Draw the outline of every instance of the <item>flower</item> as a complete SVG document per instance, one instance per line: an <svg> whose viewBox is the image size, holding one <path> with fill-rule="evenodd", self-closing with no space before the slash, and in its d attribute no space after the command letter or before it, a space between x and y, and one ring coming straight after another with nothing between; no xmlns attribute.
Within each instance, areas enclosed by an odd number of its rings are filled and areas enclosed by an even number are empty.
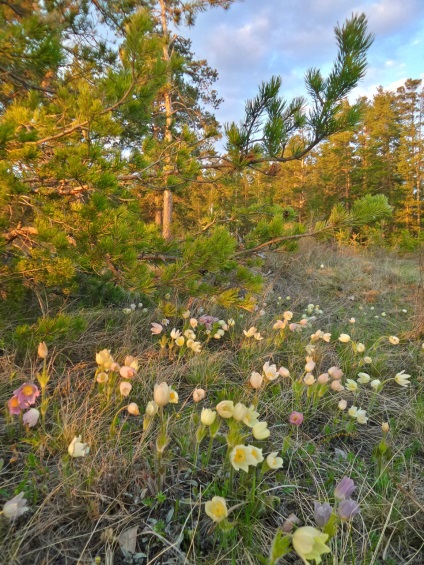
<svg viewBox="0 0 424 565"><path fill-rule="evenodd" d="M235 405L234 409L233 418L237 421L242 421L246 415L248 411L248 408L243 404L239 402Z"/></svg>
<svg viewBox="0 0 424 565"><path fill-rule="evenodd" d="M43 342L39 343L38 348L38 356L43 359L47 358L48 354L48 349L46 344L43 340Z"/></svg>
<svg viewBox="0 0 424 565"><path fill-rule="evenodd" d="M317 382L320 384L325 384L329 381L329 377L328 373L324 373L320 375L319 375L317 379Z"/></svg>
<svg viewBox="0 0 424 565"><path fill-rule="evenodd" d="M191 318L189 322L191 327L194 328L196 328L198 324L198 322L196 318Z"/></svg>
<svg viewBox="0 0 424 565"><path fill-rule="evenodd" d="M390 336L389 338L389 342L394 345L398 345L400 341L398 337L396 336Z"/></svg>
<svg viewBox="0 0 424 565"><path fill-rule="evenodd" d="M359 353L363 353L365 350L365 345L362 343L357 343L356 347L356 351Z"/></svg>
<svg viewBox="0 0 424 565"><path fill-rule="evenodd" d="M371 364L372 362L372 358L368 356L365 356L363 360L365 364Z"/></svg>
<svg viewBox="0 0 424 565"><path fill-rule="evenodd" d="M347 401L345 399L341 399L338 404L338 406L339 410L343 411L344 410L347 408Z"/></svg>
<svg viewBox="0 0 424 565"><path fill-rule="evenodd" d="M332 550L325 544L329 536L310 526L304 526L297 529L293 534L292 541L293 548L306 565L311 561L315 560L317 564L321 563L321 554L328 553Z"/></svg>
<svg viewBox="0 0 424 565"><path fill-rule="evenodd" d="M33 383L23 383L14 393L18 398L21 408L24 408L35 403L36 399L40 394L38 387Z"/></svg>
<svg viewBox="0 0 424 565"><path fill-rule="evenodd" d="M228 515L228 511L225 498L216 496L211 499L213 500L205 502L205 512L213 521L218 523L225 519Z"/></svg>
<svg viewBox="0 0 424 565"><path fill-rule="evenodd" d="M204 389L200 388L196 388L193 392L193 399L196 403L200 401L205 398L206 393Z"/></svg>
<svg viewBox="0 0 424 565"><path fill-rule="evenodd" d="M267 456L266 461L267 464L270 469L275 470L281 468L283 464L283 460L281 457L277 457L278 453L279 452L272 452Z"/></svg>
<svg viewBox="0 0 424 565"><path fill-rule="evenodd" d="M289 418L289 422L294 425L296 426L300 426L302 423L304 418L303 414L296 411L294 411L290 414Z"/></svg>
<svg viewBox="0 0 424 565"><path fill-rule="evenodd" d="M210 409L203 408L201 415L201 423L206 426L210 426L214 423L216 418L217 412Z"/></svg>
<svg viewBox="0 0 424 565"><path fill-rule="evenodd" d="M29 426L29 427L33 427L37 424L40 414L39 410L35 408L31 408L24 414L23 419L23 423Z"/></svg>
<svg viewBox="0 0 424 565"><path fill-rule="evenodd" d="M382 425L382 429L383 433L387 433L389 431L390 427L389 428L389 423L385 422L383 422Z"/></svg>
<svg viewBox="0 0 424 565"><path fill-rule="evenodd" d="M394 378L395 381L399 386L406 387L410 384L409 380L407 380L411 378L411 375L405 374L405 373L404 369L402 371L396 374Z"/></svg>
<svg viewBox="0 0 424 565"><path fill-rule="evenodd" d="M171 388L169 388L169 403L173 404L177 404L179 400L179 396L177 392Z"/></svg>
<svg viewBox="0 0 424 565"><path fill-rule="evenodd" d="M262 449L254 446L247 446L251 448L251 452L256 461L256 465L263 462L264 458L262 453Z"/></svg>
<svg viewBox="0 0 424 565"><path fill-rule="evenodd" d="M172 329L170 333L170 337L175 340L181 336L181 332L175 328Z"/></svg>
<svg viewBox="0 0 424 565"><path fill-rule="evenodd" d="M128 397L132 389L132 385L129 383L125 381L122 381L119 386L120 392L120 394L124 397Z"/></svg>
<svg viewBox="0 0 424 565"><path fill-rule="evenodd" d="M99 366L103 366L106 369L110 368L113 362L113 358L110 354L110 350L105 349L96 354L96 361Z"/></svg>
<svg viewBox="0 0 424 565"><path fill-rule="evenodd" d="M163 382L158 385L158 384L155 385L154 390L154 399L158 406L165 406L169 403L170 399L170 390L166 382Z"/></svg>
<svg viewBox="0 0 424 565"><path fill-rule="evenodd" d="M318 527L322 528L326 526L331 516L333 509L329 503L320 504L319 502L315 501L314 504L314 518L315 522Z"/></svg>
<svg viewBox="0 0 424 565"><path fill-rule="evenodd" d="M254 338L258 341L262 340L264 339L259 332L257 332L254 334Z"/></svg>
<svg viewBox="0 0 424 565"><path fill-rule="evenodd" d="M344 390L344 387L339 380L333 380L330 385L331 389L337 392L340 392Z"/></svg>
<svg viewBox="0 0 424 565"><path fill-rule="evenodd" d="M3 513L10 521L19 517L29 510L29 507L26 506L27 501L24 497L24 493L20 492L17 496L6 502L3 506Z"/></svg>
<svg viewBox="0 0 424 565"><path fill-rule="evenodd" d="M343 500L349 498L353 492L356 488L353 480L346 476L345 475L337 485L334 491L335 498L339 500Z"/></svg>
<svg viewBox="0 0 424 565"><path fill-rule="evenodd" d="M258 419L259 413L255 411L255 408L252 404L248 409L247 413L243 419L243 423L247 426L251 428L258 423Z"/></svg>
<svg viewBox="0 0 424 565"><path fill-rule="evenodd" d="M78 457L82 457L88 454L89 452L89 448L88 444L84 443L81 442L81 435L77 436L75 436L71 443L68 447L68 452L70 456L75 458Z"/></svg>
<svg viewBox="0 0 424 565"><path fill-rule="evenodd" d="M352 417L356 418L358 410L358 408L357 407L352 405L349 409L348 412L348 414Z"/></svg>
<svg viewBox="0 0 424 565"><path fill-rule="evenodd" d="M339 517L343 520L348 520L352 519L354 515L359 514L360 508L358 503L351 499L347 499L341 501L337 509Z"/></svg>
<svg viewBox="0 0 424 565"><path fill-rule="evenodd" d="M316 380L314 376L310 373L307 373L304 378L303 380L306 385L309 386L313 385L314 384Z"/></svg>
<svg viewBox="0 0 424 565"><path fill-rule="evenodd" d="M219 403L216 407L216 409L219 415L223 418L227 419L232 417L234 412L234 405L233 401L224 400Z"/></svg>
<svg viewBox="0 0 424 565"><path fill-rule="evenodd" d="M180 336L175 339L175 341L176 345L180 347L184 345L185 339L183 336Z"/></svg>
<svg viewBox="0 0 424 565"><path fill-rule="evenodd" d="M21 413L22 409L27 407L27 405L21 406L21 404L17 396L13 395L8 401L7 403L9 411L9 414L14 415L18 415Z"/></svg>
<svg viewBox="0 0 424 565"><path fill-rule="evenodd" d="M136 403L132 402L127 406L127 410L129 414L136 416L138 416L140 415L140 411L138 406Z"/></svg>
<svg viewBox="0 0 424 565"><path fill-rule="evenodd" d="M279 373L282 377L286 378L290 377L290 373L288 369L284 367L280 367L279 372Z"/></svg>
<svg viewBox="0 0 424 565"><path fill-rule="evenodd" d="M356 414L356 418L358 423L361 424L366 424L368 420L368 417L366 417L366 411L361 409L359 409Z"/></svg>
<svg viewBox="0 0 424 565"><path fill-rule="evenodd" d="M357 382L361 384L367 384L371 379L371 378L368 373L361 372L359 374L358 372L358 377L359 377Z"/></svg>
<svg viewBox="0 0 424 565"><path fill-rule="evenodd" d="M307 362L305 366L305 372L307 373L311 373L314 369L316 364L315 363L312 359L308 358L307 357Z"/></svg>
<svg viewBox="0 0 424 565"><path fill-rule="evenodd" d="M339 367L335 366L331 366L327 371L331 378L335 380L340 380L344 374L342 370Z"/></svg>
<svg viewBox="0 0 424 565"><path fill-rule="evenodd" d="M270 435L270 430L268 429L268 425L266 421L262 421L264 422L259 422L253 426L252 431L253 436L258 440L262 440L268 438Z"/></svg>
<svg viewBox="0 0 424 565"><path fill-rule="evenodd" d="M283 320L278 320L274 323L273 328L275 330L282 329L286 329L285 328L287 324L287 322L286 320L282 321Z"/></svg>
<svg viewBox="0 0 424 565"><path fill-rule="evenodd" d="M347 379L346 382L346 389L352 392L356 392L358 388L358 386L357 382L351 379Z"/></svg>
<svg viewBox="0 0 424 565"><path fill-rule="evenodd" d="M378 392L380 390L381 386L381 381L377 379L370 381L370 386L376 391Z"/></svg>
<svg viewBox="0 0 424 565"><path fill-rule="evenodd" d="M185 319L188 319L190 316L190 310L187 310L182 313L182 317Z"/></svg>
<svg viewBox="0 0 424 565"><path fill-rule="evenodd" d="M236 445L230 453L230 462L234 469L238 471L240 469L248 473L248 466L250 465L257 466L257 460L253 455L250 446Z"/></svg>
<svg viewBox="0 0 424 565"><path fill-rule="evenodd" d="M103 371L102 371L98 373L96 377L96 381L100 384L105 384L108 380L109 378L107 373Z"/></svg>
<svg viewBox="0 0 424 565"><path fill-rule="evenodd" d="M253 371L250 377L250 383L253 389L259 389L262 385L263 381L263 377L260 373Z"/></svg>
<svg viewBox="0 0 424 565"><path fill-rule="evenodd" d="M339 337L338 339L343 343L348 343L350 340L351 339L349 335L344 333L342 333Z"/></svg>
<svg viewBox="0 0 424 565"><path fill-rule="evenodd" d="M248 329L250 330L243 330L244 335L249 338L254 336L257 332L257 328L253 326Z"/></svg>
<svg viewBox="0 0 424 565"><path fill-rule="evenodd" d="M121 377L126 379L130 379L134 376L136 372L135 369L129 366L128 366L125 365L120 368L119 373Z"/></svg>
<svg viewBox="0 0 424 565"><path fill-rule="evenodd" d="M153 400L154 401L149 401L147 405L146 406L145 412L147 416L152 417L154 417L157 413L159 409L159 407L157 403Z"/></svg>
<svg viewBox="0 0 424 565"><path fill-rule="evenodd" d="M151 333L154 335L158 335L163 331L163 327L161 324L152 322L154 323L151 324Z"/></svg>
<svg viewBox="0 0 424 565"><path fill-rule="evenodd" d="M184 336L188 339L190 339L194 340L196 338L196 334L190 329L186 329L188 330L184 331Z"/></svg>
<svg viewBox="0 0 424 565"><path fill-rule="evenodd" d="M120 371L120 367L118 363L114 362L110 365L109 371L117 373Z"/></svg>
<svg viewBox="0 0 424 565"><path fill-rule="evenodd" d="M275 364L270 365L267 361L263 366L263 372L266 380L271 381L275 380L279 376L279 372L278 372Z"/></svg>

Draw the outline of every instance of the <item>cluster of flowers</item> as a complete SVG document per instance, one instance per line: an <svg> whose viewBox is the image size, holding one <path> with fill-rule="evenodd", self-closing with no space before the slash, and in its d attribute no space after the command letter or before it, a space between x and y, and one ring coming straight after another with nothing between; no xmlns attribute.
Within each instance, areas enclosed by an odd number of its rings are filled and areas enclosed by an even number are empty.
<svg viewBox="0 0 424 565"><path fill-rule="evenodd" d="M184 346L196 353L200 353L201 349L201 341L196 341L197 337L194 328L205 334L207 340L211 338L218 340L222 338L229 329L235 325L234 319L222 320L213 316L203 315L198 318L192 317L190 311L186 310L183 314L183 318L189 322L184 324L183 330L173 328L170 333L169 340L163 335L160 346L164 347L168 344L172 348L174 344L180 348ZM165 327L169 324L169 320L165 319L160 323L153 322L151 325L151 331L153 335L159 335L163 332Z"/></svg>
<svg viewBox="0 0 424 565"><path fill-rule="evenodd" d="M122 366L115 362L109 350L105 349L95 354L98 367L96 374L96 381L100 384L105 384L111 381L111 378L119 374L122 379L119 384L119 388L121 396L128 397L132 389L132 385L128 381L134 377L139 368L138 360L132 356L128 356L126 357Z"/></svg>
<svg viewBox="0 0 424 565"><path fill-rule="evenodd" d="M315 305L311 303L309 304L308 304L304 311L303 316L304 317L310 317L314 315L315 314L319 315L323 314L323 311L321 310L319 305Z"/></svg>
<svg viewBox="0 0 424 565"><path fill-rule="evenodd" d="M10 415L20 415L23 410L29 409L23 416L23 422L31 428L37 424L40 414L39 410L35 408L30 408L36 401L40 394L38 387L34 383L28 382L21 385L18 389L14 391L13 395L7 402Z"/></svg>
<svg viewBox="0 0 424 565"><path fill-rule="evenodd" d="M137 306L135 303L131 303L133 304L130 304L129 308L123 308L122 312L127 315L130 314L136 310L138 305L139 310L140 309L142 309L143 313L147 313L148 311L148 309L147 308L143 308L143 304L139 302Z"/></svg>
<svg viewBox="0 0 424 565"><path fill-rule="evenodd" d="M358 384L369 384L377 392L381 391L385 383L389 382L390 380L394 380L399 386L406 387L410 384L411 375L405 373L405 370L400 371L402 372L397 373L393 379L389 379L383 382L378 379L372 379L368 373L362 372L358 373L358 377L357 381L351 379L347 379L346 384L346 389L352 392L355 392L359 389Z"/></svg>
<svg viewBox="0 0 424 565"><path fill-rule="evenodd" d="M323 528L327 525L335 509L338 517L345 521L350 520L361 510L357 502L350 498L356 487L353 480L345 476L337 485L334 491L334 496L336 500L336 504L334 509L329 503L321 504L317 502L314 503L314 519L318 527Z"/></svg>
<svg viewBox="0 0 424 565"><path fill-rule="evenodd" d="M275 364L271 364L267 362L263 365L262 374L258 372L254 371L251 374L249 381L252 388L256 389L260 389L264 383L271 382L275 380L280 376L287 378L291 376L289 370L284 367L277 368Z"/></svg>

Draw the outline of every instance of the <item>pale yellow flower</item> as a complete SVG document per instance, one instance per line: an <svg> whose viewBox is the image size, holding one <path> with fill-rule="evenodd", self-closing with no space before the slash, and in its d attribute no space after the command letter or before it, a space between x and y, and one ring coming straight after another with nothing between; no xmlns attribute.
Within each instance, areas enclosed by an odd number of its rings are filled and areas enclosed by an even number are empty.
<svg viewBox="0 0 424 565"><path fill-rule="evenodd" d="M280 367L279 372L279 373L282 377L286 378L290 377L290 373L288 369L284 367Z"/></svg>
<svg viewBox="0 0 424 565"><path fill-rule="evenodd" d="M372 358L368 356L365 356L363 360L365 364L371 364L372 362Z"/></svg>
<svg viewBox="0 0 424 565"><path fill-rule="evenodd" d="M338 339L343 343L348 343L350 340L351 339L349 335L344 333L342 333L339 337Z"/></svg>
<svg viewBox="0 0 424 565"><path fill-rule="evenodd" d="M120 394L124 397L128 397L132 389L132 385L128 382L126 381L122 381L119 386L120 390Z"/></svg>
<svg viewBox="0 0 424 565"><path fill-rule="evenodd" d="M79 457L83 457L89 453L89 448L88 444L84 443L81 442L81 435L79 436L75 436L68 448L68 452L70 456L75 458Z"/></svg>
<svg viewBox="0 0 424 565"><path fill-rule="evenodd" d="M257 328L253 326L246 331L247 330L243 330L244 335L249 338L254 336L257 332Z"/></svg>
<svg viewBox="0 0 424 565"><path fill-rule="evenodd" d="M140 411L138 406L136 403L132 402L127 406L127 410L129 414L136 416L140 415Z"/></svg>
<svg viewBox="0 0 424 565"><path fill-rule="evenodd" d="M356 351L359 353L363 353L365 350L365 345L362 343L358 343L356 346Z"/></svg>
<svg viewBox="0 0 424 565"><path fill-rule="evenodd" d="M237 421L242 421L245 417L247 415L248 409L245 405L239 402L234 407L233 418Z"/></svg>
<svg viewBox="0 0 424 565"><path fill-rule="evenodd" d="M398 345L400 341L398 337L396 336L390 336L389 338L389 342L394 345Z"/></svg>
<svg viewBox="0 0 424 565"><path fill-rule="evenodd" d="M284 320L289 321L293 318L293 312L289 311L285 311L283 314L283 316Z"/></svg>
<svg viewBox="0 0 424 565"><path fill-rule="evenodd" d="M210 409L203 408L201 415L201 421L203 425L208 426L212 425L215 421L217 413L217 412Z"/></svg>
<svg viewBox="0 0 424 565"><path fill-rule="evenodd" d="M386 433L388 432L390 428L388 423L387 422L383 422L382 425L382 430L385 434Z"/></svg>
<svg viewBox="0 0 424 565"><path fill-rule="evenodd" d="M361 384L367 384L371 379L370 375L366 373L362 372L358 373L358 378L357 382Z"/></svg>
<svg viewBox="0 0 424 565"><path fill-rule="evenodd" d="M179 396L177 392L171 388L169 390L169 403L176 404L177 404L179 400Z"/></svg>
<svg viewBox="0 0 424 565"><path fill-rule="evenodd" d="M193 399L196 403L204 399L206 395L206 393L204 389L200 388L196 388L193 392Z"/></svg>
<svg viewBox="0 0 424 565"><path fill-rule="evenodd" d="M279 376L279 372L278 372L275 364L270 365L267 361L263 366L263 372L266 380L271 381L275 380Z"/></svg>
<svg viewBox="0 0 424 565"><path fill-rule="evenodd" d="M263 381L263 377L260 373L253 371L250 378L250 382L251 386L255 389L259 389L262 385Z"/></svg>
<svg viewBox="0 0 424 565"><path fill-rule="evenodd" d="M103 366L105 369L109 369L113 362L114 362L112 357L110 354L110 350L105 349L96 354L96 361L99 366Z"/></svg>
<svg viewBox="0 0 424 565"><path fill-rule="evenodd" d="M108 380L108 374L103 371L102 371L96 375L96 381L100 384L105 384Z"/></svg>
<svg viewBox="0 0 424 565"><path fill-rule="evenodd" d="M338 406L339 410L344 411L347 407L347 401L345 399L341 399L338 404Z"/></svg>
<svg viewBox="0 0 424 565"><path fill-rule="evenodd" d="M165 406L169 403L170 399L170 389L166 382L163 382L158 385L155 385L154 392L154 399L158 406Z"/></svg>
<svg viewBox="0 0 424 565"><path fill-rule="evenodd" d="M266 421L262 421L264 422L259 422L255 424L252 428L252 433L256 440L262 440L268 438L270 435L270 430L268 429L268 425Z"/></svg>
<svg viewBox="0 0 424 565"><path fill-rule="evenodd" d="M256 332L254 335L255 340L259 341L264 339L259 332Z"/></svg>
<svg viewBox="0 0 424 565"><path fill-rule="evenodd" d="M322 374L318 376L317 381L320 384L325 384L329 381L329 377L328 373L322 373Z"/></svg>
<svg viewBox="0 0 424 565"><path fill-rule="evenodd" d="M310 386L314 384L316 380L314 376L310 373L307 373L303 379L304 383L308 386Z"/></svg>
<svg viewBox="0 0 424 565"><path fill-rule="evenodd" d="M216 407L216 409L219 415L223 418L227 419L232 417L234 412L234 405L233 401L224 400L219 403Z"/></svg>
<svg viewBox="0 0 424 565"><path fill-rule="evenodd" d="M218 523L228 517L228 511L225 498L216 496L211 499L213 500L205 502L205 512L213 521Z"/></svg>
<svg viewBox="0 0 424 565"><path fill-rule="evenodd" d="M170 337L175 340L181 336L181 332L175 328L172 329L170 333Z"/></svg>
<svg viewBox="0 0 424 565"><path fill-rule="evenodd" d="M306 565L311 561L315 561L317 565L321 562L321 555L327 553L331 552L330 548L325 544L329 536L310 526L305 526L297 529L293 534L292 541L293 548Z"/></svg>
<svg viewBox="0 0 424 565"><path fill-rule="evenodd" d="M358 388L358 386L357 382L351 379L347 379L346 382L346 389L352 392L356 392Z"/></svg>
<svg viewBox="0 0 424 565"><path fill-rule="evenodd" d="M281 457L277 457L278 453L279 452L272 452L267 456L266 461L269 468L275 470L281 468L283 464L283 460Z"/></svg>
<svg viewBox="0 0 424 565"><path fill-rule="evenodd" d="M262 449L258 448L254 446L247 446L251 448L251 452L256 461L256 465L263 462L264 458L262 453Z"/></svg>
<svg viewBox="0 0 424 565"><path fill-rule="evenodd" d="M274 323L273 328L275 330L280 330L285 329L286 325L287 325L287 321L286 320L282 321L283 320L278 320Z"/></svg>
<svg viewBox="0 0 424 565"><path fill-rule="evenodd" d="M184 345L185 339L183 336L179 336L175 341L176 345L180 347Z"/></svg>
<svg viewBox="0 0 424 565"><path fill-rule="evenodd" d="M157 414L159 407L157 403L153 400L154 401L149 401L146 407L145 411L147 416L152 417L153 417Z"/></svg>
<svg viewBox="0 0 424 565"><path fill-rule="evenodd" d="M411 378L411 375L407 374L406 375L404 370L402 370L402 371L396 374L394 379L397 384L403 387L408 387L406 386L410 385L409 379Z"/></svg>
<svg viewBox="0 0 424 565"><path fill-rule="evenodd" d="M257 466L257 461L251 451L251 447L242 445L236 445L230 453L230 462L236 471L241 470L248 472L249 465Z"/></svg>
<svg viewBox="0 0 424 565"><path fill-rule="evenodd" d="M255 411L255 408L252 404L248 409L247 413L243 420L243 423L247 426L251 428L258 423L258 419L259 413Z"/></svg>

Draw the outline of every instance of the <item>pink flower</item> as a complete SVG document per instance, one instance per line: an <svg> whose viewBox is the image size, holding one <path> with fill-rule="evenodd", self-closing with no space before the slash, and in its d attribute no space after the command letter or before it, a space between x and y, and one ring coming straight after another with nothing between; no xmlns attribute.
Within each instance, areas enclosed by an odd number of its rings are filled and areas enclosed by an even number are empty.
<svg viewBox="0 0 424 565"><path fill-rule="evenodd" d="M134 376L136 372L134 368L127 366L124 365L119 371L121 376L122 377L126 379L130 379Z"/></svg>
<svg viewBox="0 0 424 565"><path fill-rule="evenodd" d="M35 384L31 383L25 383L19 387L14 393L18 398L21 408L27 407L35 403L36 399L40 394L40 392L38 388Z"/></svg>
<svg viewBox="0 0 424 565"><path fill-rule="evenodd" d="M10 415L19 415L21 412L22 408L27 407L25 406L21 406L21 405L17 396L15 395L9 399L7 403Z"/></svg>
<svg viewBox="0 0 424 565"><path fill-rule="evenodd" d="M296 411L294 411L290 414L289 421L290 423L296 426L300 426L302 423L304 418L303 414Z"/></svg>
<svg viewBox="0 0 424 565"><path fill-rule="evenodd" d="M132 389L132 385L129 383L125 381L122 381L120 384L120 393L123 397L127 397L130 393Z"/></svg>
<svg viewBox="0 0 424 565"><path fill-rule="evenodd" d="M206 394L205 390L200 388L196 388L193 392L193 400L196 402L198 402L204 399Z"/></svg>
<svg viewBox="0 0 424 565"><path fill-rule="evenodd" d="M23 419L23 423L29 426L29 427L33 427L37 424L40 414L39 410L35 408L31 408L24 414Z"/></svg>
<svg viewBox="0 0 424 565"><path fill-rule="evenodd" d="M151 333L154 335L159 335L163 330L163 326L160 324L156 323L152 323Z"/></svg>

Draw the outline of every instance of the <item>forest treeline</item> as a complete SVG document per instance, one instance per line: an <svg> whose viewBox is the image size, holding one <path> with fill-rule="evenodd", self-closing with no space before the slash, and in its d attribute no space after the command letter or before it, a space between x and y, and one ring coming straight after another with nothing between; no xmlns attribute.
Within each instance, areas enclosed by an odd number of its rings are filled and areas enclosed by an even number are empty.
<svg viewBox="0 0 424 565"><path fill-rule="evenodd" d="M308 98L283 99L281 77L272 77L259 87L258 95L245 103L245 115L239 124L218 124L214 114L221 101L214 87L218 74L205 60L197 60L185 33L195 24L197 14L210 8L230 9L234 0L136 0L55 0L39 2L0 3L0 291L3 302L25 304L31 299L44 314L56 299L60 305L64 297L95 303L122 300L128 290L141 296L177 292L187 295L212 295L223 304L252 305L250 294L260 287L260 276L252 270L252 251L282 246L289 248L306 235L413 247L419 239L422 216L423 91L419 80L410 80L395 93L380 90L374 98L347 104L347 97L367 71L366 53L373 40L364 14L356 14L334 29L338 53L328 77L312 67L304 76Z"/></svg>

